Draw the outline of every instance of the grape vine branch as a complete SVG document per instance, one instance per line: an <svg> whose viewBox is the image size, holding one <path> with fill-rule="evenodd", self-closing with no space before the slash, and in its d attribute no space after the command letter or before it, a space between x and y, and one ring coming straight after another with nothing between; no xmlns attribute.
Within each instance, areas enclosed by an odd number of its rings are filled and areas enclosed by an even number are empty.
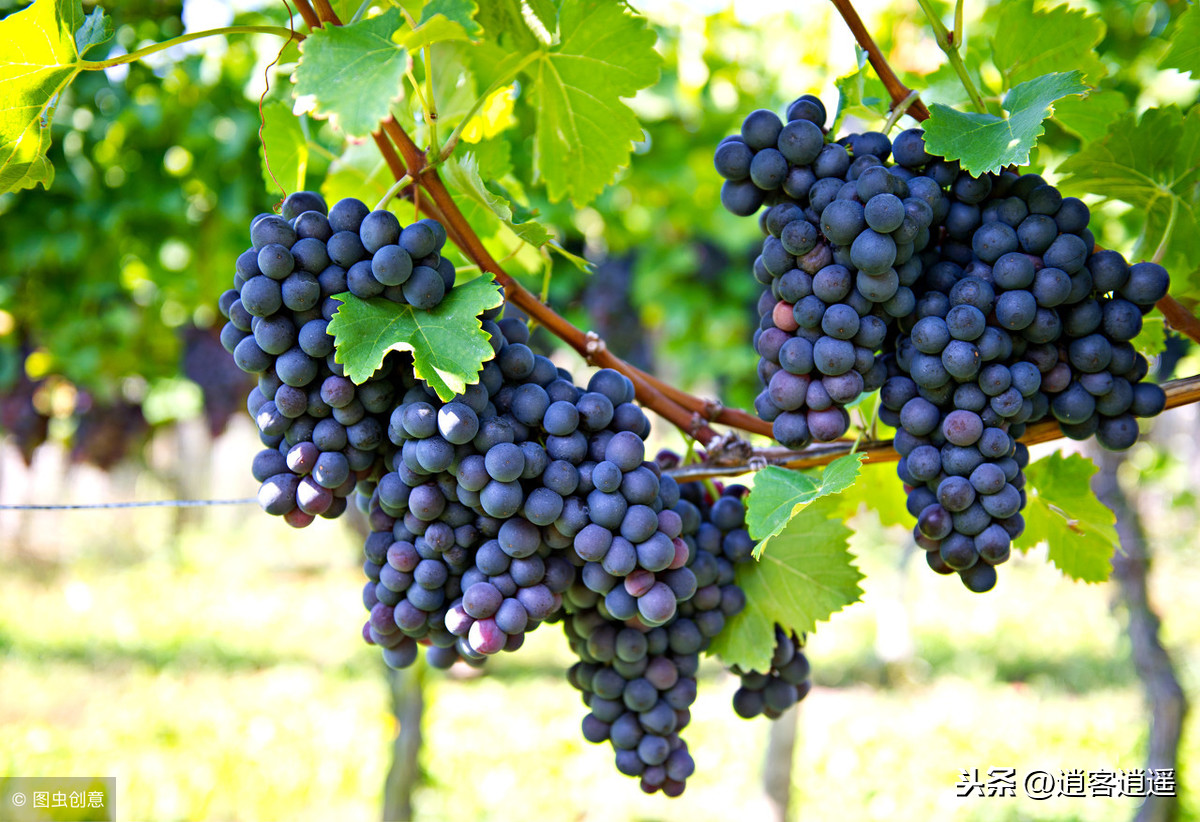
<svg viewBox="0 0 1200 822"><path fill-rule="evenodd" d="M399 195L412 200L420 211L442 222L450 238L480 270L493 274L504 289L508 301L567 344L591 364L616 370L633 380L639 402L709 449L705 462L674 470L680 481L741 475L769 464L798 469L823 466L855 450L873 461L893 461L899 458L890 440L842 441L814 445L797 452L781 448L754 449L736 436L722 436L707 423L720 423L745 432L771 436L771 424L740 410L726 408L717 401L699 398L646 373L613 354L598 335L578 329L505 272L467 222L425 152L415 144L399 123L389 116L372 136L396 181L409 177L412 182ZM895 74L849 0L831 0L864 51L893 101L893 107L904 107L918 122L929 119L928 107ZM1171 328L1200 343L1200 319L1169 295L1157 304ZM298 11L309 28L343 24L327 0L295 0ZM1168 408L1200 401L1200 375L1166 383ZM1050 441L1064 436L1055 421L1033 425L1021 440L1027 443Z"/></svg>
<svg viewBox="0 0 1200 822"><path fill-rule="evenodd" d="M868 460L875 462L895 462L901 456L893 449L891 440L865 440L857 443L837 442L813 445L800 451L794 451L779 447L754 449L751 458L757 467L774 466L796 469L811 468L827 464L852 452L866 454ZM679 482L735 477L755 469L745 462L722 464L719 459L706 461L668 471ZM1200 402L1200 375L1168 381L1163 386L1167 396L1166 408L1173 408ZM1064 436L1055 420L1046 420L1030 426L1020 441L1030 445L1059 439Z"/></svg>

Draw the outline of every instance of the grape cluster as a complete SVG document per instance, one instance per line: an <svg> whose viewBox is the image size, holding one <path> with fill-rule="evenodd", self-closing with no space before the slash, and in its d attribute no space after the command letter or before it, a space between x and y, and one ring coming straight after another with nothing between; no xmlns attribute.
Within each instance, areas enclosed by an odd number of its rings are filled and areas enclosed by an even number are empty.
<svg viewBox="0 0 1200 822"><path fill-rule="evenodd" d="M691 719L689 709L697 694L696 678L699 662L697 637L673 624L670 628L622 627L620 622L606 618L597 607L590 607L566 614L562 620L569 644L580 660L568 671L568 681L582 692L589 711L582 721L582 734L590 743L610 742L615 752L615 765L622 774L641 778L641 788L650 794L660 789L668 796L678 796L695 767L686 745L679 735Z"/></svg>
<svg viewBox="0 0 1200 822"><path fill-rule="evenodd" d="M728 486L711 504L701 483L687 483L664 494L664 504L675 503L665 511L680 522L680 539L686 548L691 591L675 591L680 600L675 616L664 625L652 626L637 617L623 619L610 611L607 599L579 581L564 594L564 627L570 646L579 659L567 674L570 682L581 691L589 711L582 723L583 736L592 743L610 742L614 750L616 766L621 773L640 778L641 788L649 794L661 789L667 796L679 796L695 765L680 735L690 720L689 708L697 694L696 674L700 656L728 620L745 608L745 595L735 581L735 566L750 560L754 545L745 528L744 486ZM660 453L659 465L674 466L678 457ZM803 696L793 688L793 703Z"/></svg>
<svg viewBox="0 0 1200 822"><path fill-rule="evenodd" d="M758 211L765 238L753 274L766 289L757 303L762 322L754 337L764 389L754 404L780 443L795 449L844 435L850 421L844 407L865 392L881 387L880 420L899 429L895 442L917 540L935 572L959 575L969 590L988 591L1023 527L1025 446L1017 441L1030 423L1056 419L1065 435L1079 440L1092 436L1109 449L1128 449L1138 438L1137 418L1154 416L1165 408L1165 393L1146 379L1148 362L1131 346L1145 316L1167 292L1169 275L1156 263L1128 264L1116 251L1096 250L1085 203L1062 194L1037 174L998 173L975 177L927 151L921 129L904 130L893 140L872 131L828 142L824 133L825 109L809 94L789 105L787 125L769 110L751 112L740 133L717 146L714 165L725 179L721 200L729 211L746 217Z"/></svg>
<svg viewBox="0 0 1200 822"><path fill-rule="evenodd" d="M223 293L218 306L227 319L220 340L242 370L258 376L258 384L250 393L246 404L258 427L265 448L255 457L251 472L260 483L259 502L268 513L283 516L290 525L303 528L317 516L334 518L343 512L358 480L369 477L379 460L397 387L412 387L411 358L391 353L378 373L361 385L354 385L334 357L334 341L327 328L340 303L334 297L348 292L362 298L378 297L424 310L435 308L455 282L454 265L440 254L447 236L439 222L424 219L403 228L390 211L370 211L359 199L345 198L327 211L323 198L312 192L294 192L283 201L282 216L261 214L250 223L252 247L237 258L234 288Z"/></svg>
<svg viewBox="0 0 1200 822"><path fill-rule="evenodd" d="M733 697L733 709L740 716L747 719L762 715L772 719L777 718L805 697L811 688L810 665L803 651L803 639L795 634L789 634L776 624L775 633L775 647L770 669L767 673L753 671L744 672L736 668L730 669L740 677L741 685Z"/></svg>
<svg viewBox="0 0 1200 822"><path fill-rule="evenodd" d="M352 492L371 529L364 543L363 636L393 669L413 665L423 645L429 665L445 669L460 660L477 667L497 652L517 650L540 623L561 621L579 661L568 675L591 709L582 726L587 740L613 742L618 770L640 777L643 790L677 796L696 766L679 734L690 720L700 654L747 601L735 578L735 565L750 560L755 545L745 526L744 486L730 486L714 501L697 482L680 487L664 470L679 463L673 454L648 462L644 445L651 423L635 402L633 382L616 371L601 369L583 386L529 346L528 326L493 309L479 317L495 354L465 391L446 402L415 376L410 355L393 352L366 383L351 383L335 359L328 325L344 292L432 309L454 283L454 269L439 255L446 235L433 220L401 228L393 216L345 199L328 212L318 195L302 192L286 198L282 217L262 215L251 224L254 247L239 258L234 289L222 296L221 309L230 319L221 338L241 369L260 375L247 403L265 447L252 464L264 509L296 526L342 513ZM437 272L443 289L404 290L422 269Z"/></svg>
<svg viewBox="0 0 1200 822"><path fill-rule="evenodd" d="M883 388L881 419L897 427L898 473L910 491L907 505L918 521L915 533L932 569L943 574L958 572L968 589L985 592L996 584L995 566L1009 559L1012 541L1023 531L1025 445L1015 441L1030 423L1054 417L1066 435L1082 440L1094 434L1101 445L1114 451L1129 448L1138 438L1137 418L1154 416L1165 408L1165 394L1159 386L1143 381L1149 365L1130 343L1141 329L1143 317L1168 290L1167 271L1153 262L1129 266L1117 251L1094 251L1087 206L1076 198L1065 198L1038 175L1005 172L954 185L942 241L920 282L923 289L915 314L899 322L894 371Z"/></svg>
<svg viewBox="0 0 1200 822"><path fill-rule="evenodd" d="M831 441L845 434L850 424L845 406L881 386L887 372L877 358L895 318L909 315L915 307L914 286L922 270L919 254L930 244L933 228L949 206L936 176L946 173L940 165L923 172L930 159L918 137L907 131L894 144L880 132L857 134L835 143L824 142L825 110L818 99L808 94L790 105L786 126L773 112L758 109L745 119L740 135L729 137L717 147L715 167L726 179L721 201L735 214L749 214L769 202L761 221L765 236L753 274L766 289L759 303L761 322L754 339L764 389L755 402L760 417L773 423L774 437L788 447L801 448L813 441Z"/></svg>

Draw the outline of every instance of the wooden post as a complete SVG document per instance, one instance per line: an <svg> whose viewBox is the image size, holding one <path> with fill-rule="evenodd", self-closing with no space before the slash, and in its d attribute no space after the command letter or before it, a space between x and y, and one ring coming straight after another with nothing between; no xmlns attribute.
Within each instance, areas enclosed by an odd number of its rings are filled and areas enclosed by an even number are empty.
<svg viewBox="0 0 1200 822"><path fill-rule="evenodd" d="M763 778L765 791L774 812L774 818L779 822L787 822L789 815L793 766L798 728L799 705L794 705L776 720L771 721L766 749Z"/></svg>
<svg viewBox="0 0 1200 822"><path fill-rule="evenodd" d="M398 724L396 735L393 742L392 757L385 783L385 794L382 820L386 822L406 822L413 818L413 794L421 779L419 757L422 741L421 725L424 707L423 687L425 670L422 662L402 671L388 669L387 676L391 697L392 712Z"/></svg>
<svg viewBox="0 0 1200 822"><path fill-rule="evenodd" d="M1188 707L1171 659L1159 636L1160 621L1150 601L1147 583L1150 555L1137 507L1137 497L1126 493L1119 485L1116 473L1126 456L1097 448L1093 448L1100 469L1093 481L1096 496L1116 514L1120 548L1113 558L1113 578L1117 585L1116 603L1125 611L1133 662L1151 708L1151 719L1146 767L1152 769L1176 769L1183 723ZM1177 797L1151 795L1139 808L1134 822L1172 822L1178 815Z"/></svg>

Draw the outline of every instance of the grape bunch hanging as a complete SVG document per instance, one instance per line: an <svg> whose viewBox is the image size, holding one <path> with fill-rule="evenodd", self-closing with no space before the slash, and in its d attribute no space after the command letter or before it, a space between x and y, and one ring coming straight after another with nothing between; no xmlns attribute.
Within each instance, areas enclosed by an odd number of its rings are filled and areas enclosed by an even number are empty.
<svg viewBox="0 0 1200 822"><path fill-rule="evenodd" d="M855 133L831 143L824 131L826 111L818 98L807 94L788 106L786 124L772 111L756 110L746 117L740 134L727 138L715 149L715 168L724 179L721 201L736 216L759 214L765 240L752 272L764 288L758 307L762 322L754 337L763 389L754 405L781 444L793 448L839 439L849 428L848 406L869 390L881 389L880 420L898 429L894 440L916 538L934 572L958 575L970 591L990 591L1024 524L1026 447L1018 441L1029 424L1053 418L1069 438L1095 438L1105 449L1128 449L1138 440L1138 418L1154 417L1165 408L1165 393L1147 378L1148 362L1132 345L1148 312L1168 293L1169 277L1164 267L1150 261L1129 265L1117 251L1096 249L1087 206L1037 176L1006 171L975 177L926 151L921 129L903 130L894 141L878 132Z"/></svg>
<svg viewBox="0 0 1200 822"><path fill-rule="evenodd" d="M447 403L415 376L411 355L393 351L371 378L357 386L345 376L327 328L346 292L433 312L457 282L455 269L441 253L447 236L432 219L401 226L395 216L348 198L327 209L320 196L302 191L285 199L281 216L261 215L251 223L252 247L238 258L233 286L219 301L227 322L221 339L240 367L259 377L247 400L264 447L252 461L262 508L297 527L342 514L352 495L371 527L364 545L364 637L393 669L413 665L423 646L428 664L444 669L459 661L477 667L497 653L519 649L526 635L545 622L561 622L578 661L567 674L588 707L581 731L590 742L610 742L619 772L639 778L642 790L678 796L695 767L681 734L689 721L700 655L746 602L734 566L750 560L755 544L745 528L744 486L729 486L716 494L697 483L678 484L662 471L680 460L668 452L648 461L644 442L651 428L628 377L602 368L583 386L529 346L528 326L493 309L480 316L494 353L473 385ZM798 637L780 639L790 665L755 682L751 673L738 672L756 696L738 696L734 708L741 716L779 716L807 693L809 668Z"/></svg>

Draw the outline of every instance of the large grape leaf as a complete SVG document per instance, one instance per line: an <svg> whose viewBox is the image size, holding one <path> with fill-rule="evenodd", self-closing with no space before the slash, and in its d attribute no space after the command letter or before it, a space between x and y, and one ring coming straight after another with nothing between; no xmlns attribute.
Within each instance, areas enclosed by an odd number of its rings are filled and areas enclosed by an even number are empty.
<svg viewBox="0 0 1200 822"><path fill-rule="evenodd" d="M1024 165L1028 163L1030 152L1044 130L1043 121L1052 114L1054 101L1066 96L1086 92L1088 87L1081 82L1081 72L1074 71L1046 75L1018 84L1005 95L1002 106L1008 116L1003 118L988 114L958 111L942 104L930 105L930 118L925 124L925 139L928 152L953 160L959 160L962 168L975 175L996 171L1008 165Z"/></svg>
<svg viewBox="0 0 1200 822"><path fill-rule="evenodd" d="M344 26L326 26L311 33L300 46L301 58L294 75L296 97L310 99L314 116L329 119L350 137L367 137L388 114L391 103L401 95L407 59L406 50L391 39L402 24L399 8L391 8L383 14Z"/></svg>
<svg viewBox="0 0 1200 822"><path fill-rule="evenodd" d="M1122 115L1129 111L1130 107L1122 92L1115 89L1105 89L1091 92L1084 96L1069 96L1056 102L1053 119L1061 128L1087 142L1102 138L1112 123Z"/></svg>
<svg viewBox="0 0 1200 822"><path fill-rule="evenodd" d="M494 182L510 175L513 169L511 144L503 139L485 139L479 142L469 144L470 153L475 159L479 173L482 177Z"/></svg>
<svg viewBox="0 0 1200 822"><path fill-rule="evenodd" d="M1179 17L1171 37L1171 45L1160 61L1160 67L1177 69L1182 72L1190 74L1195 78L1200 78L1200 13L1193 2Z"/></svg>
<svg viewBox="0 0 1200 822"><path fill-rule="evenodd" d="M1097 499L1088 482L1098 469L1091 460L1077 454L1064 457L1059 451L1030 464L1025 470L1027 503L1024 513L1026 529L1013 545L1021 550L1028 550L1044 541L1048 544L1050 560L1066 575L1076 580L1092 583L1107 580L1111 570L1111 558L1119 543L1115 527L1116 516Z"/></svg>
<svg viewBox="0 0 1200 822"><path fill-rule="evenodd" d="M538 24L544 29L547 41L553 38L556 31L557 10L556 5L559 0L525 0L524 4L533 14Z"/></svg>
<svg viewBox="0 0 1200 822"><path fill-rule="evenodd" d="M46 156L51 141L51 122L61 93L81 69L80 52L111 37L111 24L98 9L90 18L85 18L80 0L36 0L31 5L0 20L0 126L0 194L41 184L49 188L55 171Z"/></svg>
<svg viewBox="0 0 1200 822"><path fill-rule="evenodd" d="M853 563L847 544L851 533L838 514L838 497L824 497L814 502L791 519L773 543L772 551L757 562L745 562L737 568L736 579L746 594L747 606L731 619L713 641L710 652L719 656L726 665L736 665L746 670L768 671L774 647L774 627L777 623L788 631L809 632L821 621L862 597L858 582L864 577Z"/></svg>
<svg viewBox="0 0 1200 822"><path fill-rule="evenodd" d="M1091 194L1122 201L1133 207L1129 217L1140 230L1140 240L1136 255L1144 255L1166 241L1163 263L1173 275L1173 295L1185 296L1180 287L1187 276L1200 267L1200 107L1194 107L1185 117L1177 106L1148 109L1139 119L1133 112L1116 119L1102 139L1089 143L1059 166L1058 172L1064 175L1059 184L1064 193Z"/></svg>
<svg viewBox="0 0 1200 822"><path fill-rule="evenodd" d="M506 198L491 191L484 182L480 174L476 157L470 153L460 157L451 157L442 167L443 180L451 191L482 206L507 226L523 241L536 247L544 245L551 237L549 231L539 223L532 219L519 220L514 214L513 206Z"/></svg>
<svg viewBox="0 0 1200 822"><path fill-rule="evenodd" d="M1077 70L1090 82L1095 83L1104 77L1108 70L1094 49L1104 37L1106 26L1100 18L1064 4L1035 11L1033 0L1007 0L991 7L987 16L994 20L995 32L992 41L993 62L1003 75L1004 89L1049 73Z"/></svg>
<svg viewBox="0 0 1200 822"><path fill-rule="evenodd" d="M346 376L359 385L367 380L382 364L389 351L411 351L414 359L414 374L432 387L441 399L447 402L477 380L482 364L495 355L478 315L503 303L502 295L493 278L488 275L454 287L436 308L424 311L378 298L363 300L350 294L338 295L334 298L342 303L329 324L329 332L335 336L336 361L344 365Z"/></svg>
<svg viewBox="0 0 1200 822"><path fill-rule="evenodd" d="M657 81L661 59L654 48L656 35L645 19L628 13L626 5L610 0L563 0L558 19L560 41L549 48L544 47L524 70L532 79L532 91L538 105L534 145L535 170L546 185L551 201L568 197L578 204L590 201L607 185L617 170L628 162L633 142L642 138L642 130L632 110L620 100Z"/></svg>
<svg viewBox="0 0 1200 822"><path fill-rule="evenodd" d="M855 483L865 454L857 453L841 457L828 465L818 474L770 466L759 471L755 476L754 488L749 497L746 521L749 533L758 543L755 549L756 558L761 557L767 546L799 511L821 497L842 492Z"/></svg>
<svg viewBox="0 0 1200 822"><path fill-rule="evenodd" d="M309 152L309 148L298 119L292 112L291 108L282 102L276 101L263 106L263 123L260 156L264 181L269 192L282 187L285 193L304 189Z"/></svg>

